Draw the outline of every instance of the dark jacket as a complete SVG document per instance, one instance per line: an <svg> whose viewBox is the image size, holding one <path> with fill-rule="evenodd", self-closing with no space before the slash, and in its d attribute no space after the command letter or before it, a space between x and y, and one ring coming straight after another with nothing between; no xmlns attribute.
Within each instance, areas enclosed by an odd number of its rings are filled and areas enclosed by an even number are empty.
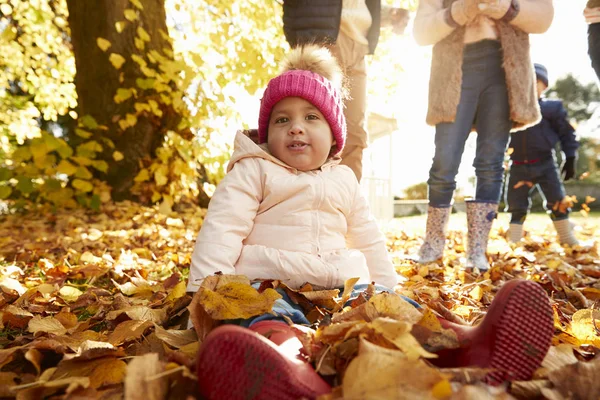
<svg viewBox="0 0 600 400"><path fill-rule="evenodd" d="M324 43L333 44L337 39L340 27L342 7L342 0L283 0L283 17L284 33L288 42L292 47L300 44L311 43ZM372 17L372 23L367 35L369 46L369 54L373 54L379 39L381 15L381 0L365 0Z"/></svg>
<svg viewBox="0 0 600 400"><path fill-rule="evenodd" d="M552 151L555 147L558 141L560 141L562 150L565 154L565 157L575 157L579 144L574 133L574 129L568 121L567 112L564 107L562 101L558 100L540 99L539 102L542 115L542 119L538 124L521 131L512 133L509 147L513 149L511 156L511 160L522 161L542 160L552 156Z"/></svg>

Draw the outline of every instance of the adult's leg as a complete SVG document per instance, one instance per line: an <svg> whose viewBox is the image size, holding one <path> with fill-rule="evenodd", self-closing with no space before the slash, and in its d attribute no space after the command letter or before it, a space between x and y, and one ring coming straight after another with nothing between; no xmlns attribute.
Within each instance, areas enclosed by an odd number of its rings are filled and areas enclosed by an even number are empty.
<svg viewBox="0 0 600 400"><path fill-rule="evenodd" d="M368 134L366 129L367 89L367 69L365 57L368 52L368 46L360 44L347 37L344 33L340 32L332 50L345 72L349 86L349 99L346 100L344 113L347 121L347 134L346 143L341 155L342 159L341 164L346 165L352 169L359 182L362 177L362 165L363 151L368 145Z"/></svg>
<svg viewBox="0 0 600 400"><path fill-rule="evenodd" d="M596 23L588 25L588 52L591 62L591 64L595 71L599 80L600 78L600 23Z"/></svg>

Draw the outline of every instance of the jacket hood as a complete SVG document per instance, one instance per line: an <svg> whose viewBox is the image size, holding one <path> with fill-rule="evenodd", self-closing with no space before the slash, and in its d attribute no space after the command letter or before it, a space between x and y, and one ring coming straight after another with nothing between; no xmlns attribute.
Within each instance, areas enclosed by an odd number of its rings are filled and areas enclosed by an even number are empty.
<svg viewBox="0 0 600 400"><path fill-rule="evenodd" d="M268 149L267 144L268 143L258 144L253 141L252 137L258 138L258 134L256 130L249 130L243 131L237 131L234 143L234 151L231 157L227 169L227 173L231 170L236 162L246 158L261 158L281 166L297 174L298 170L288 165L271 154ZM328 159L320 169L326 169L331 167L340 163L342 157L335 156Z"/></svg>

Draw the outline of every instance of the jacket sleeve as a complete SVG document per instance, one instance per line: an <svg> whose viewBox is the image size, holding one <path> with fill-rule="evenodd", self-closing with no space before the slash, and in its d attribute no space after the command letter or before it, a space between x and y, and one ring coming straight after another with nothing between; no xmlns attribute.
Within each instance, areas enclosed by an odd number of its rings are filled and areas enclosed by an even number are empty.
<svg viewBox="0 0 600 400"><path fill-rule="evenodd" d="M201 279L220 271L224 274L235 274L235 265L242 251L243 241L251 232L259 205L262 199L262 181L259 162L256 158L248 158L238 161L219 184L209 204L208 210L197 238L192 255L187 291L192 292L197 291Z"/></svg>
<svg viewBox="0 0 600 400"><path fill-rule="evenodd" d="M442 0L420 0L413 27L413 35L417 44L424 46L435 44L440 41L453 32L455 28L452 27L446 23L445 16L446 9L443 7Z"/></svg>
<svg viewBox="0 0 600 400"><path fill-rule="evenodd" d="M510 23L527 33L533 34L537 34L546 32L550 26L552 22L554 14L554 9L552 0L518 0L519 4L519 11L517 15Z"/></svg>
<svg viewBox="0 0 600 400"><path fill-rule="evenodd" d="M554 105L555 107L551 115L550 122L554 131L558 134L561 144L561 150L565 153L565 157L575 157L579 144L576 138L575 130L569 122L567 112L561 101L556 101Z"/></svg>
<svg viewBox="0 0 600 400"><path fill-rule="evenodd" d="M378 284L391 288L398 284L398 276L392 263L386 248L385 239L378 226L371 214L366 200L360 191L358 183L355 184L355 193L352 208L348 220L348 228L346 239L348 248L361 251L365 256L371 280Z"/></svg>

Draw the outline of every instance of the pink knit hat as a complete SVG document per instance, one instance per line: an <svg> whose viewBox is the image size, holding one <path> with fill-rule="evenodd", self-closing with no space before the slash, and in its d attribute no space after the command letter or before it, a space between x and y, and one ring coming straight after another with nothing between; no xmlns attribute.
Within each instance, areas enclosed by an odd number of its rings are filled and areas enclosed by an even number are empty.
<svg viewBox="0 0 600 400"><path fill-rule="evenodd" d="M287 97L299 97L308 101L320 110L331 128L333 136L336 142L336 151L334 155L341 153L346 139L346 122L343 110L343 101L340 91L333 82L318 73L305 69L295 69L286 71L269 82L261 100L258 129L259 143L267 142L267 137L269 121L273 107L280 101Z"/></svg>

